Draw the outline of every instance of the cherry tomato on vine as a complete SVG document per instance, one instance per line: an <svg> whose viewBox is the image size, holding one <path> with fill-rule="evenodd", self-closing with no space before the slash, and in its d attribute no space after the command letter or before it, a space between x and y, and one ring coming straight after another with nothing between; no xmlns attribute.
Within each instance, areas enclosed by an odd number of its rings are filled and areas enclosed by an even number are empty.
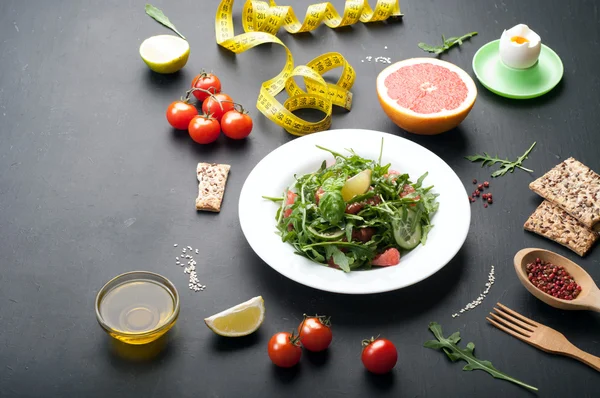
<svg viewBox="0 0 600 398"><path fill-rule="evenodd" d="M329 318L319 316L314 317L306 317L300 325L298 329L300 340L304 348L313 352L319 352L328 348L332 340L332 331L331 331Z"/></svg>
<svg viewBox="0 0 600 398"><path fill-rule="evenodd" d="M226 94L220 93L209 97L203 102L202 109L203 112L208 115L211 115L220 122L223 115L234 108L234 104L232 98Z"/></svg>
<svg viewBox="0 0 600 398"><path fill-rule="evenodd" d="M180 130L186 130L190 122L194 117L198 115L197 109L192 105L186 102L182 101L173 101L168 107L166 113L166 117L170 125L174 128Z"/></svg>
<svg viewBox="0 0 600 398"><path fill-rule="evenodd" d="M397 357L398 357L396 348L392 342L383 338L372 339L368 340L363 340L363 349L361 357L363 364L368 371L377 374L384 374L390 372L394 367L397 361Z"/></svg>
<svg viewBox="0 0 600 398"><path fill-rule="evenodd" d="M221 120L221 127L224 134L231 139L242 139L247 137L251 133L253 126L253 122L250 116L245 112L240 112L234 108L224 114Z"/></svg>
<svg viewBox="0 0 600 398"><path fill-rule="evenodd" d="M208 144L217 140L221 131L219 122L215 119L206 115L198 115L191 120L188 127L190 137L196 142L200 144Z"/></svg>
<svg viewBox="0 0 600 398"><path fill-rule="evenodd" d="M191 87L194 88L200 88L208 91L213 94L221 93L221 83L219 79L215 74L203 72L195 77L192 82ZM201 91L193 91L193 95L200 101L204 101L209 95L208 93Z"/></svg>
<svg viewBox="0 0 600 398"><path fill-rule="evenodd" d="M280 367L288 368L297 364L300 360L302 352L298 339L298 337L288 332L281 332L272 336L268 344L268 353L269 357L274 364Z"/></svg>

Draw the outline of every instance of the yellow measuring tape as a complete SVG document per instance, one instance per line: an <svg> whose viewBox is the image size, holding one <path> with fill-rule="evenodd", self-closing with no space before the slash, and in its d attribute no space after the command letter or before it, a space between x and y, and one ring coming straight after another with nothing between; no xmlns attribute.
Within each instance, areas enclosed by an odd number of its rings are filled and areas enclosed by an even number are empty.
<svg viewBox="0 0 600 398"><path fill-rule="evenodd" d="M371 8L366 0L347 0L341 17L332 5L328 2L308 6L304 22L300 23L290 6L277 6L274 0L269 2L248 0L243 7L242 22L245 33L235 36L233 24L232 11L234 0L222 0L217 10L215 27L217 43L235 53L241 53L254 47L266 43L275 43L284 47L287 55L284 68L278 75L262 84L257 103L258 110L275 123L294 135L300 136L329 129L331 122L332 105L337 105L350 111L352 103L352 93L349 91L355 81L355 71L341 54L333 52L324 54L314 59L305 65L294 67L293 56L287 47L275 36L282 27L291 34L312 31L322 23L331 28L353 25L359 21L365 23L385 20L393 16L401 16L398 0L378 0L375 9ZM326 116L318 122L309 122L293 114L293 111L307 108L321 110ZM342 68L341 76L336 84L327 83L323 78L323 74L338 67ZM275 98L284 88L289 96L282 106ZM307 91L300 88L294 80L295 76L303 77Z"/></svg>

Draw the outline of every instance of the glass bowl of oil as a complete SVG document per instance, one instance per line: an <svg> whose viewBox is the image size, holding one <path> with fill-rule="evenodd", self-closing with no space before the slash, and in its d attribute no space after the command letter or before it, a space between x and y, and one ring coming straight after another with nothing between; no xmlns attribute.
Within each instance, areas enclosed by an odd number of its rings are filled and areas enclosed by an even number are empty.
<svg viewBox="0 0 600 398"><path fill-rule="evenodd" d="M144 271L133 271L116 276L102 287L98 293L95 304L97 320L102 328L112 337L127 344L146 344L158 339L174 326L178 317L180 309L180 302L178 293L174 285L166 278L158 274Z"/></svg>

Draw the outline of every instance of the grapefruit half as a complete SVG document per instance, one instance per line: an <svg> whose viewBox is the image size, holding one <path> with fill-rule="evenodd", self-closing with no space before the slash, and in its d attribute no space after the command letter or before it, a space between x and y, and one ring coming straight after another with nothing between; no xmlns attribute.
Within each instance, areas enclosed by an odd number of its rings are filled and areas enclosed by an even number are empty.
<svg viewBox="0 0 600 398"><path fill-rule="evenodd" d="M380 73L377 79L377 92L380 103L384 111L393 122L406 131L417 134L430 135L438 134L455 128L464 120L472 108L477 96L477 88L472 78L462 69L451 63L433 58L414 58L398 62L389 66Z"/></svg>

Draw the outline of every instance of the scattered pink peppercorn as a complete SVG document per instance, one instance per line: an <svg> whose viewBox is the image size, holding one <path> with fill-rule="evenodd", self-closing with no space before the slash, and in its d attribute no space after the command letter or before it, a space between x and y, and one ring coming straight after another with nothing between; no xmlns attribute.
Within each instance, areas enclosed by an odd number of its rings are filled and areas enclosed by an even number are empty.
<svg viewBox="0 0 600 398"><path fill-rule="evenodd" d="M475 179L473 179L473 184L477 184L477 180Z"/></svg>
<svg viewBox="0 0 600 398"><path fill-rule="evenodd" d="M488 204L486 203L484 203L484 208L487 208L488 206Z"/></svg>
<svg viewBox="0 0 600 398"><path fill-rule="evenodd" d="M485 188L488 188L490 184L489 181L485 181L483 184Z"/></svg>
<svg viewBox="0 0 600 398"><path fill-rule="evenodd" d="M485 190L484 189L483 184L479 184L478 186L478 190L481 191Z"/></svg>
<svg viewBox="0 0 600 398"><path fill-rule="evenodd" d="M535 287L556 298L567 300L571 300L577 297L581 291L581 287L577 284L572 276L561 266L557 266L549 262L545 262L536 257L536 261L528 264L527 267L528 279Z"/></svg>
<svg viewBox="0 0 600 398"><path fill-rule="evenodd" d="M492 204L493 202L492 198L488 197L487 202L487 203Z"/></svg>

